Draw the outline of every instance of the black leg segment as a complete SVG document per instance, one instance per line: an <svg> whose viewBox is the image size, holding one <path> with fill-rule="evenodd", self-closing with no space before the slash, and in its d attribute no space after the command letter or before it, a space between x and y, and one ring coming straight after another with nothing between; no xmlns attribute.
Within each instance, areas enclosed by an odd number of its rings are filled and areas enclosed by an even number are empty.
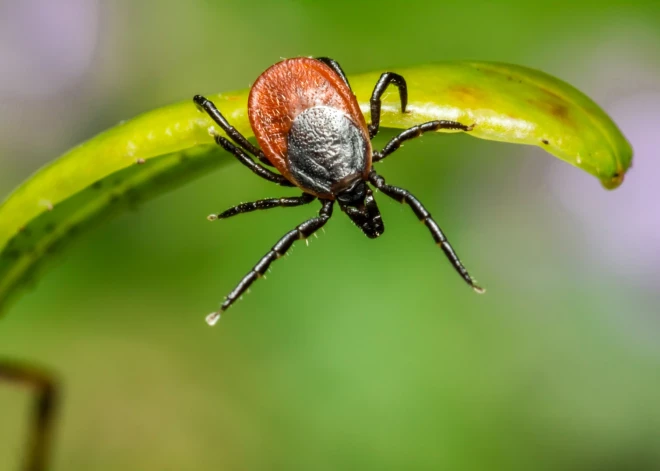
<svg viewBox="0 0 660 471"><path fill-rule="evenodd" d="M384 72L381 76L374 88L370 101L371 124L368 125L369 134L372 139L377 135L379 129L381 108L381 98L384 92L391 83L398 87L401 101L401 112L405 113L407 104L408 94L406 81L401 75L391 72Z"/></svg>
<svg viewBox="0 0 660 471"><path fill-rule="evenodd" d="M32 423L30 431L28 448L23 469L27 471L45 471L48 467L48 460L50 452L50 444L57 403L57 385L51 375L44 371L30 366L6 362L0 362L0 380L8 381L27 385L36 390L36 396L34 401Z"/></svg>
<svg viewBox="0 0 660 471"><path fill-rule="evenodd" d="M296 228L284 235L260 261L243 278L233 290L229 294L221 306L220 310L210 314L205 318L208 324L213 325L220 319L221 313L227 310L257 279L265 274L272 262L282 257L293 244L297 240L305 239L325 225L332 215L333 201L329 200L321 200L322 204L322 208L319 212L319 216L308 220L300 224Z"/></svg>
<svg viewBox="0 0 660 471"><path fill-rule="evenodd" d="M441 129L447 129L461 131L470 131L473 129L474 125L467 126L454 121L438 120L440 121L432 121L414 126L402 132L390 140L386 146L379 152L375 152L373 156L373 162L377 162L383 159L400 148L403 142L419 137L426 132L437 131Z"/></svg>
<svg viewBox="0 0 660 471"><path fill-rule="evenodd" d="M343 80L350 89L350 84L343 70L337 61L327 57L317 57L315 59L327 65L337 73Z"/></svg>
<svg viewBox="0 0 660 471"><path fill-rule="evenodd" d="M249 142L241 133L232 126L228 122L214 104L213 102L200 95L195 95L193 101L209 115L233 141L246 151L251 153L256 156L263 155L262 151Z"/></svg>
<svg viewBox="0 0 660 471"><path fill-rule="evenodd" d="M263 167L257 163L248 155L242 150L238 148L227 139L216 134L215 139L218 145L219 145L232 154L244 165L257 175L267 180L282 186L293 187L294 185L283 176L275 173Z"/></svg>
<svg viewBox="0 0 660 471"><path fill-rule="evenodd" d="M259 160L267 165L272 166L261 150L254 145L228 122L214 104L213 102L200 95L194 95L193 102L206 112L221 128L231 139L243 149L259 158Z"/></svg>
<svg viewBox="0 0 660 471"><path fill-rule="evenodd" d="M304 193L302 196L296 197L288 197L264 199L253 202L243 203L229 209L219 214L213 214L208 217L209 220L224 219L240 214L257 210L261 210L279 207L290 207L304 205L313 201L317 198L312 195Z"/></svg>
<svg viewBox="0 0 660 471"><path fill-rule="evenodd" d="M415 198L410 192L404 189L386 184L384 178L372 170L369 177L370 182L377 188L390 197L402 203L407 203L416 215L427 227L430 231L437 245L441 247L445 254L452 264L455 269L466 282L478 293L483 293L485 290L477 285L471 277L439 226L433 219L430 214L425 208L420 201Z"/></svg>

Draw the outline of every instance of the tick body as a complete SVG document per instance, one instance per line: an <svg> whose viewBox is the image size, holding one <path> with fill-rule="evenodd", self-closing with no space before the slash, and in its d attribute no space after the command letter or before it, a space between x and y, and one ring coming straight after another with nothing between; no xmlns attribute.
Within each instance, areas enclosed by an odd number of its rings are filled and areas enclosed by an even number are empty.
<svg viewBox="0 0 660 471"><path fill-rule="evenodd" d="M334 200L337 194L353 181L366 180L371 166L371 146L365 120L348 85L338 74L325 64L315 59L299 58L278 63L268 69L260 76L251 89L248 104L248 116L258 142L268 159L286 178L304 191L320 198Z"/></svg>
<svg viewBox="0 0 660 471"><path fill-rule="evenodd" d="M302 223L282 237L228 295L219 310L207 316L207 322L213 326L224 312L258 278L264 274L272 262L283 255L296 240L306 238L324 226L331 217L334 203L370 238L379 237L385 231L381 215L368 183L393 199L410 205L417 217L425 224L460 276L477 292L483 292L470 276L436 222L420 202L406 190L388 184L372 167L372 163L381 160L398 149L402 142L415 138L425 132L446 129L470 131L472 126L450 121L431 121L407 129L394 138L379 152L372 151L371 139L378 133L382 93L391 85L397 86L401 102L401 112L405 112L407 101L407 86L404 77L390 72L384 73L376 84L370 101L371 123L367 124L345 75L338 63L328 58L296 58L282 61L270 67L254 83L248 99L249 120L260 148L256 147L230 125L213 103L198 94L193 101L216 122L232 140L216 135L216 142L259 176L282 186L297 187L303 192L301 196L268 199L239 205L209 218L222 219L245 212L282 206L296 206L310 203L318 199L322 206L317 216ZM278 174L258 163L255 158L263 164L277 168Z"/></svg>

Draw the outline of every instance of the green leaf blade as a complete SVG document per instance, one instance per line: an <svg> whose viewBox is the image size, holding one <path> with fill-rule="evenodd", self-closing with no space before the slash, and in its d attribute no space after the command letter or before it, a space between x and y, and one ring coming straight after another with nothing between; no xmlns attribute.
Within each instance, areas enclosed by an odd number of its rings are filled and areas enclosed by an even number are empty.
<svg viewBox="0 0 660 471"><path fill-rule="evenodd" d="M128 210L133 210L146 201L183 184L191 179L202 176L229 161L223 158L223 150L214 145L205 145L167 154L137 167L129 167L100 180L57 205L53 211L45 211L36 217L7 243L0 255L0 313L20 288L33 284L44 271L50 261L83 234L115 215Z"/></svg>
<svg viewBox="0 0 660 471"><path fill-rule="evenodd" d="M206 115L197 110L191 100L151 111L99 134L41 169L15 190L0 206L0 312L15 293L42 272L51 254L60 252L81 234L108 217L196 178L231 159L214 144L211 134L222 132ZM617 188L631 164L632 148L613 121L590 99L570 85L541 72L514 65L474 62L450 62L395 70L407 79L409 91L408 113L401 114L397 91L394 87L383 95L381 126L402 129L435 119L453 120L476 125L469 135L489 140L535 145L599 178L606 188ZM247 90L209 96L232 124L247 137L252 136L247 114ZM367 120L371 93L380 73L375 72L348 77Z"/></svg>
<svg viewBox="0 0 660 471"><path fill-rule="evenodd" d="M469 135L489 140L539 146L551 154L597 177L606 188L613 189L620 185L632 159L632 148L612 119L592 100L569 84L542 72L514 65L479 62L453 62L393 70L406 78L409 85L410 105L408 114L401 115L396 91L392 90L384 101L382 124L388 127L406 128L424 121L445 119L476 125ZM379 73L359 75L356 86L351 82L364 112L368 112L368 98Z"/></svg>

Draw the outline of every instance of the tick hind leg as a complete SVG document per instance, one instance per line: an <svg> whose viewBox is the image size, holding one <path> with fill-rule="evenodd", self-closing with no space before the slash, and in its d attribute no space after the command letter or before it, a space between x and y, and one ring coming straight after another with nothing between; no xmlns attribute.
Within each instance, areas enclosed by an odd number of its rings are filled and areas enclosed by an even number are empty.
<svg viewBox="0 0 660 471"><path fill-rule="evenodd" d="M390 84L394 84L399 90L401 105L401 112L405 114L408 98L407 85L405 80L401 75L391 72L384 72L381 76L374 88L370 101L370 109L371 123L368 127L370 138L373 139L377 134L379 130L381 107L381 97Z"/></svg>
<svg viewBox="0 0 660 471"><path fill-rule="evenodd" d="M209 220L224 219L240 214L257 210L263 210L278 207L291 207L304 205L310 203L316 199L316 197L312 195L304 193L302 196L294 197L270 198L247 203L243 203L233 207L219 214L213 214L208 217Z"/></svg>
<svg viewBox="0 0 660 471"><path fill-rule="evenodd" d="M483 293L485 290L477 285L468 272L462 263L441 229L418 199L413 196L410 192L404 189L386 184L384 178L372 170L368 178L372 184L388 196L402 203L407 203L411 208L420 221L424 223L431 233L437 245L441 247L443 251L455 269L459 274L477 293Z"/></svg>
<svg viewBox="0 0 660 471"><path fill-rule="evenodd" d="M203 96L199 95L195 95L193 99L194 103L207 113L236 144L246 151L256 156L263 163L267 165L272 166L261 150L248 141L249 140L230 124L217 108L214 103Z"/></svg>
<svg viewBox="0 0 660 471"><path fill-rule="evenodd" d="M34 401L32 421L25 463L23 469L27 471L42 471L47 470L52 430L57 402L57 386L52 377L47 373L32 367L5 362L0 362L0 380L3 380L20 384L24 384L36 390L37 395Z"/></svg>
<svg viewBox="0 0 660 471"><path fill-rule="evenodd" d="M453 121L439 120L437 121L432 121L417 125L405 130L390 140L386 146L379 152L374 152L372 162L377 162L383 159L400 148L403 142L420 137L423 133L445 129L469 132L473 129L474 124L469 126Z"/></svg>
<svg viewBox="0 0 660 471"><path fill-rule="evenodd" d="M220 310L207 315L206 322L213 326L220 318L222 312L226 311L256 280L264 275L272 262L282 257L293 244L297 240L305 239L324 226L332 215L333 201L329 200L322 200L322 207L319 212L319 216L308 220L302 223L281 238L242 279L234 289L229 294L221 306Z"/></svg>

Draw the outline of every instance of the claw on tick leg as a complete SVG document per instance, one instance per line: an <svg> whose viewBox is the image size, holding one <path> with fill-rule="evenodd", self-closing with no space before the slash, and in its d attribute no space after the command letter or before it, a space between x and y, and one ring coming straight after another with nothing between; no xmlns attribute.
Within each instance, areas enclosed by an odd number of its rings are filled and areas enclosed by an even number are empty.
<svg viewBox="0 0 660 471"><path fill-rule="evenodd" d="M217 311L206 316L206 321L209 326L214 326L218 321L221 317L221 313Z"/></svg>

